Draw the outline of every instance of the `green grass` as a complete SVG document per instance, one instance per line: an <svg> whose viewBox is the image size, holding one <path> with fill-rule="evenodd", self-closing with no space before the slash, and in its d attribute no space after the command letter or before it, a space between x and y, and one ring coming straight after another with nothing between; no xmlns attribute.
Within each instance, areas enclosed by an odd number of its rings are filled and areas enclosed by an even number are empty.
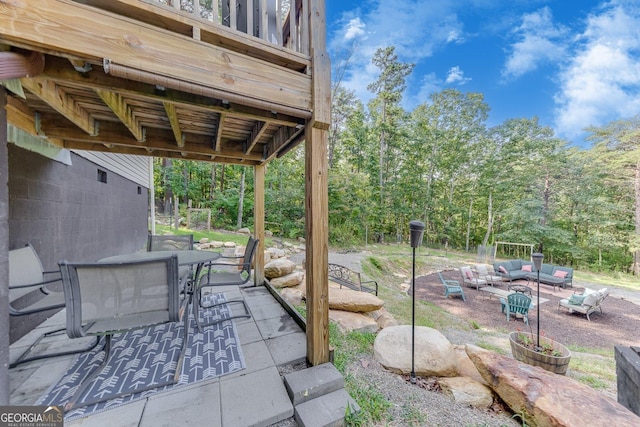
<svg viewBox="0 0 640 427"><path fill-rule="evenodd" d="M478 341L476 345L484 349L496 352L497 353L503 355L507 355L509 352L504 348L494 344L484 341Z"/></svg>
<svg viewBox="0 0 640 427"><path fill-rule="evenodd" d="M334 351L334 365L343 375L345 379L345 388L360 407L361 411L357 414L349 413L345 417L349 426L366 426L383 420L392 404L373 385L365 383L360 379L347 372L347 367L360 359L363 354L371 354L373 350L373 345L376 335L372 333L353 332L343 333L334 322L329 323L329 333L330 345Z"/></svg>

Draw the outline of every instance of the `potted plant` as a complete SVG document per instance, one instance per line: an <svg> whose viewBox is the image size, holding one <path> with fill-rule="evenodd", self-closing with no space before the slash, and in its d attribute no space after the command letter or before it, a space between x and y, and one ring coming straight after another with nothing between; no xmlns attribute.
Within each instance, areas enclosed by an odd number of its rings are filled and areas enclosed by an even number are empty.
<svg viewBox="0 0 640 427"><path fill-rule="evenodd" d="M535 338L532 331L529 333L519 332L521 331L513 332L509 335L512 354L515 359L534 366L538 366L548 371L564 375L567 370L571 356L569 349L551 339L541 336L540 329L540 271L542 266L543 254L539 252L532 254L532 258L533 264L537 273L537 332Z"/></svg>
<svg viewBox="0 0 640 427"><path fill-rule="evenodd" d="M542 336L539 337L539 344L536 346L536 338L533 333L527 332L516 331L510 333L509 337L513 357L517 360L533 366L538 366L548 371L563 375L566 373L571 357L571 353L569 349L563 345L549 338Z"/></svg>

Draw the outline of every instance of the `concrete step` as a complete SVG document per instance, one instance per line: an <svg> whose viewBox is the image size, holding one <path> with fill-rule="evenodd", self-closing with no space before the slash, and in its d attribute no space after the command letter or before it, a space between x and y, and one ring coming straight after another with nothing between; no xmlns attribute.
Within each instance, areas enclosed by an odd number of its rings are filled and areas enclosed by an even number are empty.
<svg viewBox="0 0 640 427"><path fill-rule="evenodd" d="M345 417L347 414L347 407L350 414L354 414L360 411L359 407L344 388L307 401L294 406L294 416L296 421L300 427L328 427L341 426L345 425Z"/></svg>
<svg viewBox="0 0 640 427"><path fill-rule="evenodd" d="M344 379L340 373L332 363L325 363L320 365L297 371L284 375L285 387L294 406L344 388Z"/></svg>

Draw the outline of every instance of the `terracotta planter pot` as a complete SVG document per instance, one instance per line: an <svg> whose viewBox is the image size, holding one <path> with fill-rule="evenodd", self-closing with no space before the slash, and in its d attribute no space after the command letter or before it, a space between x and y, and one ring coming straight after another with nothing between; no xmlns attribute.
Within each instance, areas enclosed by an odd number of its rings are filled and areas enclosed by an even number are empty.
<svg viewBox="0 0 640 427"><path fill-rule="evenodd" d="M555 356L542 353L529 348L517 342L518 336L523 335L529 337L534 343L537 338L530 333L522 332L511 332L509 336L512 354L515 359L533 366L538 366L548 371L563 375L566 373L570 361L571 355L570 350L563 345L557 342L541 336L540 339L540 344L545 345L549 345L563 355Z"/></svg>

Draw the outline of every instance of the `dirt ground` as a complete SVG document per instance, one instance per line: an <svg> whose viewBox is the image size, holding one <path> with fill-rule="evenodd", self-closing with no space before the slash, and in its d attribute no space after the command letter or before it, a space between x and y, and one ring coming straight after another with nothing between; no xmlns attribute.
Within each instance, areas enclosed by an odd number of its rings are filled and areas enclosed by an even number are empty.
<svg viewBox="0 0 640 427"><path fill-rule="evenodd" d="M550 299L540 304L540 328L541 334L567 345L609 349L618 344L627 346L640 344L640 306L621 298L610 295L602 305L603 313L595 312L590 315L591 322L584 315L577 313L570 313L564 308L558 309L558 301L563 298L568 298L578 287L563 289L559 288L554 292L552 286L540 284L540 297ZM458 296L444 297L444 288L436 273L416 278L416 297L433 303L458 317L475 323L484 329L508 332L520 330L528 332L529 328L521 319L512 319L508 323L505 315L501 313L501 306L497 296L489 297L482 292L470 287L464 287L466 302ZM529 312L529 322L535 334L537 319L537 307ZM459 270L443 271L445 279L461 280ZM534 289L532 299L536 299L535 285L531 285ZM506 289L508 282L497 286ZM518 284L526 284L526 281L519 281ZM590 286L593 290L599 287Z"/></svg>

